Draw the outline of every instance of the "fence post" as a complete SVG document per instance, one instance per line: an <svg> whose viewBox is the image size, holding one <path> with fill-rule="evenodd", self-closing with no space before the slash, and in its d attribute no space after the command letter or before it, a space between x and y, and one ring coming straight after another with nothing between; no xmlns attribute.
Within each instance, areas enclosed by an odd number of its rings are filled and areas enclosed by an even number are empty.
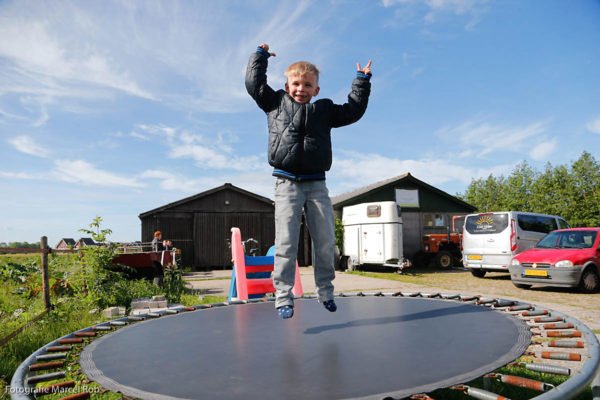
<svg viewBox="0 0 600 400"><path fill-rule="evenodd" d="M48 261L48 255L49 251L48 244L46 236L42 236L40 240L41 253L42 269L42 288L44 304L47 311L51 309L49 286Z"/></svg>

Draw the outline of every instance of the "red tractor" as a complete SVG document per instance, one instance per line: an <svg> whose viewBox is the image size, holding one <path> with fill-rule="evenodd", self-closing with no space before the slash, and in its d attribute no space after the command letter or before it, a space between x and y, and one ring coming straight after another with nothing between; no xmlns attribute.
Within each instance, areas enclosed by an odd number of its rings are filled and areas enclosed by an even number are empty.
<svg viewBox="0 0 600 400"><path fill-rule="evenodd" d="M427 234L423 236L421 250L415 256L415 264L419 266L429 266L431 263L438 268L447 269L453 266L458 266L462 265L462 231L465 219L465 215L457 215L452 217L452 223L447 233L443 233Z"/></svg>

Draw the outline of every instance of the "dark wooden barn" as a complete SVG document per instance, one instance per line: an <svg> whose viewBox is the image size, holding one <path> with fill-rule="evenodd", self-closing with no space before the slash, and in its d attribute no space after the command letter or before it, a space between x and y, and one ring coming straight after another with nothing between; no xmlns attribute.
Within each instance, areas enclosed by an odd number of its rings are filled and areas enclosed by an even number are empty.
<svg viewBox="0 0 600 400"><path fill-rule="evenodd" d="M259 254L265 254L274 241L275 233L273 201L235 186L228 182L221 186L140 214L139 217L142 223L142 241L147 242L151 241L156 230L160 230L164 239L171 239L175 247L182 249L182 265L198 268L227 267L231 266L231 252L229 245L231 227L240 227L243 241L250 238L258 240Z"/></svg>

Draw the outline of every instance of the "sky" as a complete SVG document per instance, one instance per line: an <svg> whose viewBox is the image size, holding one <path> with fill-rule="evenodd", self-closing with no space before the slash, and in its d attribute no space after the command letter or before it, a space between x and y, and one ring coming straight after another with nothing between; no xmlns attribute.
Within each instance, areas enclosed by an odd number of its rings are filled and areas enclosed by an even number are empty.
<svg viewBox="0 0 600 400"><path fill-rule="evenodd" d="M473 179L510 174L523 160L541 172L546 164L569 165L587 151L600 160L600 1L525 0L279 0L127 1L107 0L61 1L0 0L0 242L35 241L46 235L51 246L64 237L81 238L81 231L98 215L114 241L141 240L140 213L228 183L272 199L274 182L266 157L267 135L266 118L246 92L243 78L249 55L264 42L278 55L269 59L268 82L275 90L284 87L284 69L294 61L309 60L321 69L319 97L345 103L358 63L373 62L372 92L366 115L354 125L333 130L334 163L326 178L332 196L406 173L453 195L464 192Z"/></svg>

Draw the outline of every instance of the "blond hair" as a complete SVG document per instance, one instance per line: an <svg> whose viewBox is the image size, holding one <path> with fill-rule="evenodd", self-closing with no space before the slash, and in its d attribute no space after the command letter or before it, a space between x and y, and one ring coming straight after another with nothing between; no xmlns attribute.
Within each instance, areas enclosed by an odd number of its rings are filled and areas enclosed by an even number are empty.
<svg viewBox="0 0 600 400"><path fill-rule="evenodd" d="M305 61L298 61L288 66L287 70L284 73L286 77L293 75L303 76L309 73L313 73L315 76L318 83L319 78L319 71L317 67L313 64L309 62Z"/></svg>

